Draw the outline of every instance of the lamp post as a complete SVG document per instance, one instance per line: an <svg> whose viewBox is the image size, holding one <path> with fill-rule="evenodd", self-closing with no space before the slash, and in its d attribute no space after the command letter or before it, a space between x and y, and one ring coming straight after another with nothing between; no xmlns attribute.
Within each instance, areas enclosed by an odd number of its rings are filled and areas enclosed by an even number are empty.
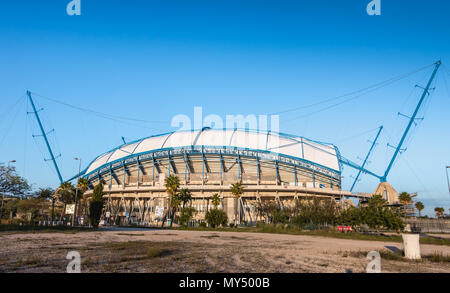
<svg viewBox="0 0 450 293"><path fill-rule="evenodd" d="M74 225L76 216L77 208L77 204L78 190L78 186L79 180L81 169L81 165L82 159L80 158L75 158L73 159L79 161L79 170L76 185L75 202L74 212L72 216L72 228Z"/></svg>
<svg viewBox="0 0 450 293"><path fill-rule="evenodd" d="M3 215L3 211L5 190L2 190L2 198L0 212L0 222ZM8 162L8 167L6 171L5 178L6 176L6 181L8 181L9 174L10 170L10 163L15 163L16 161L17 160L12 160ZM8 182L7 183L8 185Z"/></svg>

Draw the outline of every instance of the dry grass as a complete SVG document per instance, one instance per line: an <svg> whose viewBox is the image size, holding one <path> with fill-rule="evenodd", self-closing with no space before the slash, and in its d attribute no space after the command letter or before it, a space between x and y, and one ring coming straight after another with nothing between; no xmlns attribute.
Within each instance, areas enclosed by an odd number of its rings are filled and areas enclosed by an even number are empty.
<svg viewBox="0 0 450 293"><path fill-rule="evenodd" d="M431 262L442 263L450 263L450 255L445 255L441 252L435 252L426 258Z"/></svg>
<svg viewBox="0 0 450 293"><path fill-rule="evenodd" d="M441 252L435 252L429 255L424 255L422 260L410 260L404 257L404 252L401 250L394 252L390 250L381 250L377 252L379 252L382 259L386 260L406 262L424 262L426 261L436 263L450 263L450 255L445 255ZM339 253L344 257L349 257L362 258L368 255L369 251L345 251Z"/></svg>
<svg viewBox="0 0 450 293"><path fill-rule="evenodd" d="M58 233L51 235L46 234L0 235L0 240L4 245L0 246L0 272L65 272L68 261L65 257L69 251L78 251L81 256L81 270L86 273L95 272L193 273L197 272L214 273L269 273L288 272L292 273L307 272L364 272L368 261L366 257L369 251L378 249L383 260L383 270L390 272L438 272L450 271L448 251L446 247L434 247L425 251L428 255L422 261L416 262L405 260L399 251L393 252L385 248L389 244L362 241L356 242L345 240L336 240L331 243L329 238L287 235L269 234L210 232L179 232L177 237L166 238L173 231L160 231L157 236L153 231L134 233L119 233L111 231L70 235ZM127 234L136 235L144 234L144 238L134 238Z"/></svg>

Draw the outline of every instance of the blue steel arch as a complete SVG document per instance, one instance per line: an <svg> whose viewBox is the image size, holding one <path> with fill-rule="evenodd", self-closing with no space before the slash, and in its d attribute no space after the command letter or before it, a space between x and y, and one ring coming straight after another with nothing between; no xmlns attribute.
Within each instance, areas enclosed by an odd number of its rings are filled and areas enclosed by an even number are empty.
<svg viewBox="0 0 450 293"><path fill-rule="evenodd" d="M302 167L311 171L340 180L341 171L337 171L317 163L304 159L268 151L245 148L222 146L208 146L201 145L197 146L187 146L172 148L163 148L130 155L102 165L86 174L87 169L82 172L82 176L90 180L100 177L105 174L109 174L111 170L113 171L133 164L137 164L137 161L141 162L149 161L153 159L168 158L169 154L173 157L182 156L185 154L191 155L195 154L200 155L202 154L202 148L205 154L224 155L234 155L249 158L281 163L295 167L293 168Z"/></svg>
<svg viewBox="0 0 450 293"><path fill-rule="evenodd" d="M87 165L89 166L80 173L86 178L92 178L100 176L112 170L125 167L131 164L148 161L146 158L150 153L151 157L159 158L170 155L173 156L188 154L202 153L194 150L204 147L206 152L221 155L230 154L230 151L237 151L236 156L248 157L264 160L271 157L270 161L278 162L291 165L295 168L300 167L338 179L340 179L342 168L342 162L338 148L332 144L309 139L301 136L297 136L278 132L243 129L229 129L223 128L224 131L228 130L233 131L240 130L259 134L263 134L268 136L274 134L284 138L297 140L300 145L305 144L319 150L336 156L339 163L339 170L335 170L304 158L300 158L266 150L225 146L205 146L195 145L165 148L156 149L139 153L134 153L111 162L108 162L87 173L90 165L103 156L111 156L115 151L132 144L137 144L133 151L137 149L137 146L145 140L151 138L165 136L169 137L177 131L150 136L121 145L109 151L98 156ZM326 151L308 143L308 141L332 148L337 152L334 154ZM186 130L177 132L199 132L200 135L205 129L200 130ZM166 155L157 156L162 152ZM75 176L68 181L70 181L76 178ZM216 150L224 150L220 153ZM254 154L249 157L248 153ZM220 129L210 129L213 130L222 130Z"/></svg>

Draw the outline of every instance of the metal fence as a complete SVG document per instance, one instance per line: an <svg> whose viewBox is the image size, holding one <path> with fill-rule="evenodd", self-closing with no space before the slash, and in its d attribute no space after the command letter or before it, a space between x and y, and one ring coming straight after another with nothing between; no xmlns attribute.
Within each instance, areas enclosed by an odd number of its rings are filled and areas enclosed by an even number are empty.
<svg viewBox="0 0 450 293"><path fill-rule="evenodd" d="M411 231L415 232L430 233L450 233L450 220L425 219L407 219L405 224L409 224L411 228Z"/></svg>

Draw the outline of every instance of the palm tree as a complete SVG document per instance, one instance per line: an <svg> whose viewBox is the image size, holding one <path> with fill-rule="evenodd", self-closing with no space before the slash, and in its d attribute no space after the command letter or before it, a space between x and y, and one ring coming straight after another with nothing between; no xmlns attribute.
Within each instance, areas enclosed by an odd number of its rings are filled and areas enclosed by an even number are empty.
<svg viewBox="0 0 450 293"><path fill-rule="evenodd" d="M211 201L215 208L216 210L217 208L220 204L221 200L219 195L218 193L214 193L212 196Z"/></svg>
<svg viewBox="0 0 450 293"><path fill-rule="evenodd" d="M40 188L39 190L34 193L35 197L42 199L47 199L51 198L51 197L54 192L55 191L51 188Z"/></svg>
<svg viewBox="0 0 450 293"><path fill-rule="evenodd" d="M423 203L419 201L419 202L416 203L415 206L419 213L419 219L421 216L421 212L424 208L424 207Z"/></svg>
<svg viewBox="0 0 450 293"><path fill-rule="evenodd" d="M180 205L182 202L180 195L180 193L175 193L172 198L171 204L170 206L171 210L172 220L170 224L170 227L172 227L176 213L180 206Z"/></svg>
<svg viewBox="0 0 450 293"><path fill-rule="evenodd" d="M72 202L74 198L74 193L75 189L73 185L69 182L65 182L60 185L56 191L56 193L58 200L62 202L65 205L61 214L60 221L61 221L65 214L66 206L68 204Z"/></svg>
<svg viewBox="0 0 450 293"><path fill-rule="evenodd" d="M77 205L81 205L81 199L83 199L83 196L85 192L89 189L89 181L85 178L79 178L76 187L78 191L78 193L75 200L76 204L75 208L75 212L74 216L76 219L79 210ZM85 213L86 211L86 204L85 206ZM86 202L84 199L84 203Z"/></svg>
<svg viewBox="0 0 450 293"><path fill-rule="evenodd" d="M240 203L239 199L243 193L243 187L241 183L237 182L233 184L232 184L230 189L235 198L235 224L238 220L237 221L238 215L238 210L240 213ZM239 225L240 223L240 216L239 218ZM236 203L237 201L237 205Z"/></svg>
<svg viewBox="0 0 450 293"><path fill-rule="evenodd" d="M403 205L404 215L405 219L407 215L407 205L411 202L411 198L410 194L406 192L402 192L399 196L400 203Z"/></svg>
<svg viewBox="0 0 450 293"><path fill-rule="evenodd" d="M438 219L440 219L444 212L444 208L440 207L436 207L434 210Z"/></svg>
<svg viewBox="0 0 450 293"><path fill-rule="evenodd" d="M181 201L183 204L183 208L184 208L186 204L192 200L192 193L188 189L184 188L178 192L178 196Z"/></svg>
<svg viewBox="0 0 450 293"><path fill-rule="evenodd" d="M180 185L180 182L178 177L172 175L165 179L165 184L166 192L167 192L169 196L168 201L168 209L165 214L163 218L162 225L161 227L164 227L164 224L167 218L167 216L173 216L169 214L172 208L172 203L173 197L177 192L178 189ZM171 223L173 222L172 220Z"/></svg>
<svg viewBox="0 0 450 293"><path fill-rule="evenodd" d="M77 187L80 193L82 194L87 191L87 190L89 187L89 183L87 179L85 178L79 178L77 185Z"/></svg>

